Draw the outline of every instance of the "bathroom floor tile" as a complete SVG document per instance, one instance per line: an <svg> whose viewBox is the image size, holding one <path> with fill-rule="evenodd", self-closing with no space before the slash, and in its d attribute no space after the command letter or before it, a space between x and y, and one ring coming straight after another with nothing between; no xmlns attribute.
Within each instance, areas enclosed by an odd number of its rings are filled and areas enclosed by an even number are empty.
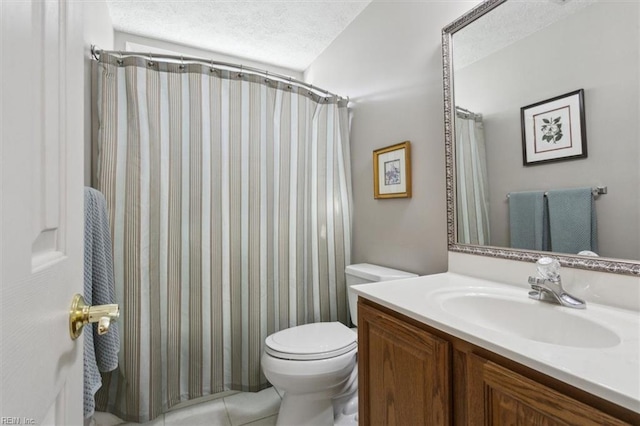
<svg viewBox="0 0 640 426"><path fill-rule="evenodd" d="M150 422L142 423L145 426L165 426L164 418L164 414L159 416ZM133 422L129 423L124 423L118 426L139 426L142 424L140 423L136 423Z"/></svg>
<svg viewBox="0 0 640 426"><path fill-rule="evenodd" d="M93 416L94 421L91 424L91 426L114 426L123 424L125 420L123 420L111 413L105 412L98 412L96 411Z"/></svg>
<svg viewBox="0 0 640 426"><path fill-rule="evenodd" d="M180 425L201 426L231 426L229 418L227 414L223 400L219 399L187 407L166 413L164 421L164 426L176 426Z"/></svg>
<svg viewBox="0 0 640 426"><path fill-rule="evenodd" d="M275 426L276 424L277 419L278 415L274 415L274 416L267 417L256 421L254 422L247 423L242 426Z"/></svg>
<svg viewBox="0 0 640 426"><path fill-rule="evenodd" d="M229 417L232 426L239 426L269 417L273 416L278 413L281 401L280 396L273 387L272 387L256 393L251 393L245 392L224 398L224 402L226 406Z"/></svg>
<svg viewBox="0 0 640 426"><path fill-rule="evenodd" d="M284 395L284 392L285 391L277 389L274 385L273 390L274 388L280 397L282 399Z"/></svg>

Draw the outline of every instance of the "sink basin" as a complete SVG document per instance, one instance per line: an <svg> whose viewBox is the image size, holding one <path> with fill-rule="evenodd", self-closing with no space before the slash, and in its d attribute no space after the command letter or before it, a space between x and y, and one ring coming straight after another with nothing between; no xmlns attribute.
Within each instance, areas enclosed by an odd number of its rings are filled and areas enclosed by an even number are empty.
<svg viewBox="0 0 640 426"><path fill-rule="evenodd" d="M589 319L589 308L579 311L560 306L528 299L526 290L516 291L517 295L513 295L509 292L487 291L461 292L444 292L437 296L444 311L482 327L530 340L557 345L580 348L604 348L616 346L621 342L620 338L616 333L605 326Z"/></svg>

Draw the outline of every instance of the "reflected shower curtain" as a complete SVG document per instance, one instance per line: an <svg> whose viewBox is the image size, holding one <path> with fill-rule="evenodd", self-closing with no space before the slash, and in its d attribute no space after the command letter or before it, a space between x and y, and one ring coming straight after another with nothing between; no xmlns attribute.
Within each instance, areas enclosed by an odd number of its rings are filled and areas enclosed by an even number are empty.
<svg viewBox="0 0 640 426"><path fill-rule="evenodd" d="M314 321L349 321L344 269L350 263L351 185L346 101L309 94L306 90L255 76L192 64L184 66L132 57L122 59L104 52L99 62L99 132L96 186L107 198L114 243L114 260L117 292L121 308L121 347L119 369L108 377L98 397L99 406L125 419L142 422L150 420L181 401L226 390L258 391L268 385L259 365L265 336L281 329Z"/></svg>
<svg viewBox="0 0 640 426"><path fill-rule="evenodd" d="M457 183L456 188L457 214L457 237L459 243L486 245L490 244L489 206L488 178L486 160L486 154L482 116L478 114L457 110L455 122L456 160Z"/></svg>

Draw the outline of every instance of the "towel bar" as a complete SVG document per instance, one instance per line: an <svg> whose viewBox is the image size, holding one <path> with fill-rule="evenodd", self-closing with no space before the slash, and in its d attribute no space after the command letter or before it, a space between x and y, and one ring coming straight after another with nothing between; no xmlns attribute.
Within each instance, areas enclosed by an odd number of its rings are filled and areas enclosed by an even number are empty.
<svg viewBox="0 0 640 426"><path fill-rule="evenodd" d="M592 188L592 193L594 197L608 193L608 187L606 186L598 186ZM507 193L507 198L509 198L511 193ZM545 192L544 195L547 196L549 192Z"/></svg>

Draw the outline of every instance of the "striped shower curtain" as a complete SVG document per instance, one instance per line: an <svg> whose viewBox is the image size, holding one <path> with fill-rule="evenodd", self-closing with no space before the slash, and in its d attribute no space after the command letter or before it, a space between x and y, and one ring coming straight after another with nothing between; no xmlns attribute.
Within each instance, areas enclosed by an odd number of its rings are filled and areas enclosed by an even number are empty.
<svg viewBox="0 0 640 426"><path fill-rule="evenodd" d="M256 76L211 68L200 64L183 65L135 57L122 58L104 52L100 57L98 83L99 134L95 185L107 198L113 235L116 289L121 309L121 348L119 369L103 379L104 385L97 399L98 406L128 420L146 422L180 402L227 390L257 391L268 386L259 364L265 338L275 331L304 323L322 321L349 321L344 269L350 262L351 186L347 110L344 99L318 97L304 89Z"/></svg>
<svg viewBox="0 0 640 426"><path fill-rule="evenodd" d="M459 243L467 244L490 245L489 195L486 153L482 115L457 110L455 119L456 163L456 193L457 239Z"/></svg>

